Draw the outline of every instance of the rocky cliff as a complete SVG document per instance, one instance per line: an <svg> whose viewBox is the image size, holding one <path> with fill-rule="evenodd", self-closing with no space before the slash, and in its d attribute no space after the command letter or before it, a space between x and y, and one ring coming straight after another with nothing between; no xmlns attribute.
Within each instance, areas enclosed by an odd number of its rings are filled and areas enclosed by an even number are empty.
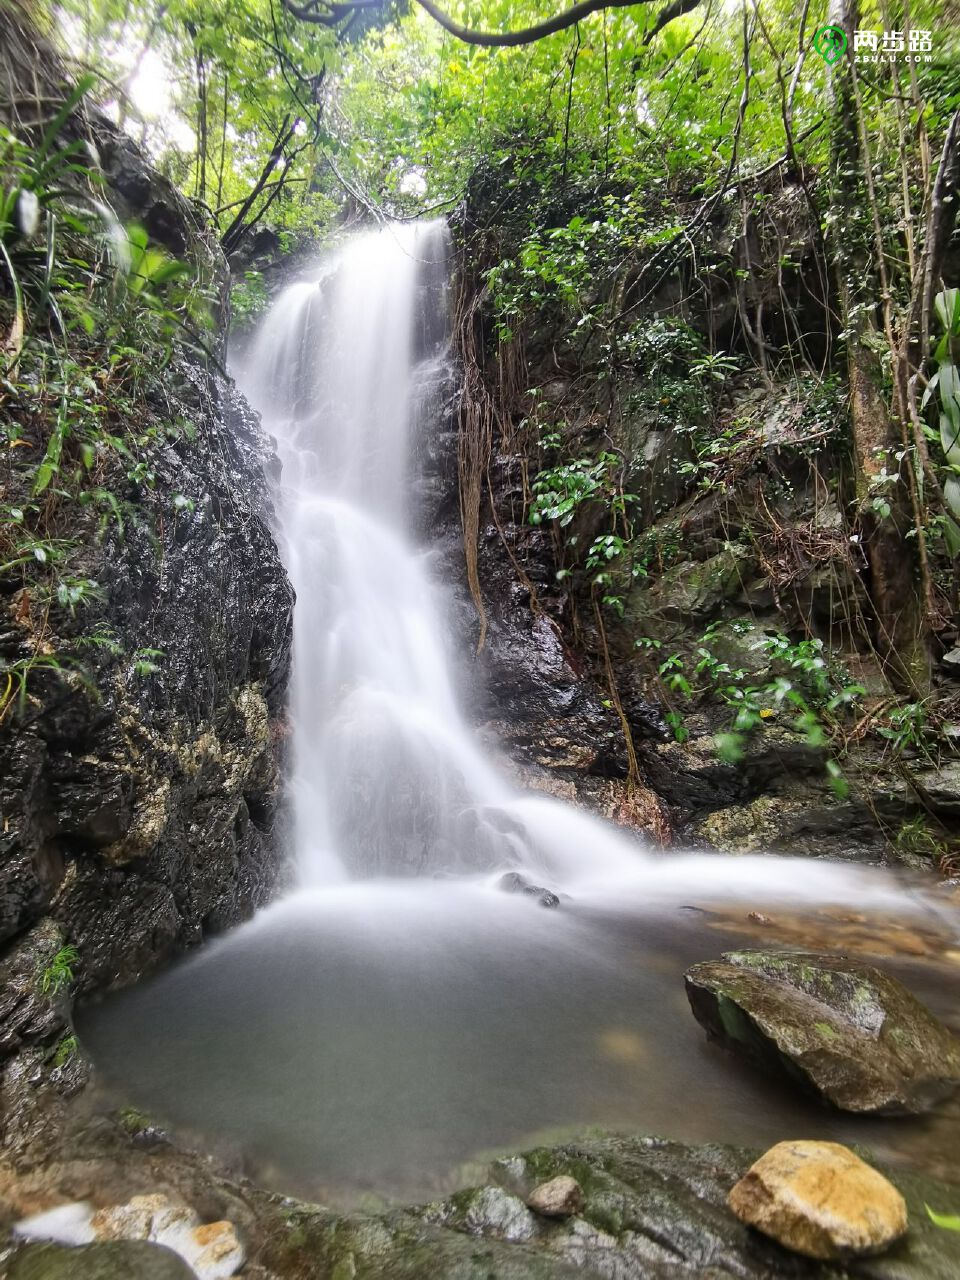
<svg viewBox="0 0 960 1280"><path fill-rule="evenodd" d="M549 274L585 251L576 226L603 226L606 193L587 187L541 194L479 171L454 221L459 296L454 345L464 376L462 395L433 459L437 491L449 493L463 476L469 568L453 546L460 510L434 502L434 525L460 586L465 649L477 647L475 716L512 755L525 784L583 803L662 842L953 868L956 832L955 764L923 729L924 707L899 705L876 660L861 522L852 496L844 388L828 361L835 344L827 275L804 187L789 178L764 189L762 218L722 210L703 231L698 249L711 264L707 286L684 260L657 273L662 251L622 247L622 263L601 262L571 308ZM753 300L767 327L761 348L743 310L743 254L749 251ZM948 654L936 671L933 697L949 717L956 691ZM529 228L528 204L538 201L546 232L539 240Z"/></svg>
<svg viewBox="0 0 960 1280"><path fill-rule="evenodd" d="M208 935L249 916L275 885L281 866L280 770L293 597L272 534L269 477L277 464L271 443L221 367L216 322L222 324L229 277L225 260L201 216L98 111L79 107L64 128L64 142L81 137L95 149L107 199L124 225L136 221L167 254L188 265L194 287L211 300L214 319L205 356L195 344L175 343L163 374L130 395L114 433L145 440L134 469L122 452L102 465L122 518L97 522L85 507L64 505L60 516L84 580L98 583L98 594L81 609L65 609L56 597L42 607L17 565L6 565L0 575L0 656L8 672L30 671L22 697L6 699L0 731L0 988L0 1057L11 1058L4 1083L7 1107L39 1064L66 1068L69 1061L69 991L88 994L129 983ZM4 9L0 89L9 128L29 139L32 121L16 108L35 97L62 102L67 79L55 57L15 9ZM0 409L8 424L15 424L21 404L5 390ZM18 473L7 462L4 484L7 501L17 500ZM9 1112L6 1143L16 1140Z"/></svg>

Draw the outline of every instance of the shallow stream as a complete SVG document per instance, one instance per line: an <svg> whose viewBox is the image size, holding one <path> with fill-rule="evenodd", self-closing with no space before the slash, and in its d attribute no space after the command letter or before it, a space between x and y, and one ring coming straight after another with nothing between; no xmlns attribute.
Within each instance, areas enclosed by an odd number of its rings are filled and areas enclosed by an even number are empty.
<svg viewBox="0 0 960 1280"><path fill-rule="evenodd" d="M366 883L295 895L156 982L89 1010L79 1030L113 1089L108 1102L135 1106L205 1147L242 1158L249 1173L270 1187L340 1206L427 1197L470 1181L489 1154L559 1139L590 1126L660 1135L691 1142L718 1141L760 1146L788 1137L826 1137L867 1144L880 1156L960 1182L960 1105L948 1104L922 1120L841 1117L707 1042L686 1004L684 967L738 945L766 945L802 934L809 945L886 953L883 963L960 1032L960 967L949 953L956 919L922 910L898 919L883 911L722 905L706 910L660 895L650 903L566 900L554 911L475 883Z"/></svg>

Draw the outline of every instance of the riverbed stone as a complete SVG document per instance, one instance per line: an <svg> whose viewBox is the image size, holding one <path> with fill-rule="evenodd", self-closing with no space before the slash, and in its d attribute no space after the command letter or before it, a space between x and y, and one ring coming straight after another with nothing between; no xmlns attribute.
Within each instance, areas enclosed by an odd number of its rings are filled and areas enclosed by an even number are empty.
<svg viewBox="0 0 960 1280"><path fill-rule="evenodd" d="M7 1273L9 1280L197 1280L194 1271L176 1253L162 1246L144 1241L115 1241L75 1247L47 1244L28 1245L16 1254Z"/></svg>
<svg viewBox="0 0 960 1280"><path fill-rule="evenodd" d="M509 893L519 893L534 898L541 906L551 909L558 907L560 903L560 899L558 895L543 886L535 885L518 872L508 872L502 876L498 882L498 887L501 891Z"/></svg>
<svg viewBox="0 0 960 1280"><path fill-rule="evenodd" d="M761 1157L732 1189L727 1203L739 1219L794 1251L816 1259L837 1260L882 1252L907 1231L908 1211L902 1195L885 1177L839 1143L813 1141L790 1141L778 1143Z"/></svg>
<svg viewBox="0 0 960 1280"><path fill-rule="evenodd" d="M922 1113L949 1095L960 1082L960 1041L897 980L875 968L837 956L776 951L740 951L725 954L721 960L694 965L685 976L687 994L694 1014L711 1038L765 1066L775 1066L837 1108L858 1113L907 1114Z"/></svg>
<svg viewBox="0 0 960 1280"><path fill-rule="evenodd" d="M584 1203L583 1191L576 1179L567 1175L560 1175L535 1187L527 1201L529 1208L545 1217L565 1218L579 1213Z"/></svg>

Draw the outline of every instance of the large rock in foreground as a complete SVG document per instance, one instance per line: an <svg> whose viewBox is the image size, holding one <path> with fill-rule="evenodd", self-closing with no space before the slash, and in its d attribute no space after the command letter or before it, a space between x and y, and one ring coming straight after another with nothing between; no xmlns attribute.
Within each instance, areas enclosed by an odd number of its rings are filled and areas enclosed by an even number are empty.
<svg viewBox="0 0 960 1280"><path fill-rule="evenodd" d="M881 1252L905 1234L908 1224L907 1206L901 1194L885 1177L840 1144L815 1141L780 1142L762 1156L733 1188L727 1201L737 1217L792 1250L816 1259L838 1260Z"/></svg>
<svg viewBox="0 0 960 1280"><path fill-rule="evenodd" d="M934 1227L925 1213L924 1202L949 1203L950 1189L898 1171L893 1176L909 1207L911 1230L884 1255L851 1260L840 1274L834 1265L795 1254L740 1222L728 1208L727 1195L756 1158L749 1153L718 1146L690 1147L650 1138L592 1138L497 1160L486 1183L425 1206L376 1215L286 1211L286 1225L256 1256L273 1274L318 1279L341 1275L380 1280L604 1280L840 1280L957 1280L957 1237ZM582 1189L583 1203L574 1214L557 1220L530 1211L526 1203L536 1185L563 1177L574 1179Z"/></svg>
<svg viewBox="0 0 960 1280"><path fill-rule="evenodd" d="M948 1213L956 1202L955 1187L897 1169L886 1173L908 1204L910 1231L883 1254L834 1265L793 1253L739 1221L727 1204L731 1188L743 1178L760 1153L719 1146L690 1147L650 1137L590 1137L499 1159L480 1175L480 1184L426 1204L378 1212L339 1213L266 1193L248 1183L231 1182L200 1154L122 1139L102 1122L63 1140L63 1161L20 1183L17 1200L9 1200L17 1186L0 1182L0 1250L4 1207L15 1216L36 1204L36 1189L100 1201L152 1189L203 1207L204 1215L234 1221L249 1257L242 1276L283 1280L552 1280L854 1280L958 1280L958 1237L929 1220L924 1204ZM154 1244L128 1242L71 1249L50 1245L20 1245L12 1263L55 1257L66 1269L41 1273L43 1280L88 1280L79 1263L110 1258L111 1250L156 1249ZM536 1188L560 1179L574 1179L582 1194L568 1215L553 1218L529 1208ZM118 1275L143 1280L155 1273L132 1265ZM41 1280L34 1271L8 1273L20 1280ZM89 1280L114 1280L113 1272Z"/></svg>
<svg viewBox="0 0 960 1280"><path fill-rule="evenodd" d="M960 1042L900 982L876 969L835 956L769 951L727 952L720 961L697 964L686 973L686 987L693 1013L711 1037L764 1065L776 1065L839 1109L861 1113L906 1114L923 1112L950 1094L960 1081Z"/></svg>

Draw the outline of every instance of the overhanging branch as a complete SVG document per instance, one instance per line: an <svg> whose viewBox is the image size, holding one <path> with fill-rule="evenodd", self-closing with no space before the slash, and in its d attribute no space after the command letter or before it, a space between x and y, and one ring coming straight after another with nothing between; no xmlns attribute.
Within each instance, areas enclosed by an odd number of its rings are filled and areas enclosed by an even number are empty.
<svg viewBox="0 0 960 1280"><path fill-rule="evenodd" d="M478 31L460 24L431 0L415 0L446 32L463 42L482 47L514 47L530 44L575 25L589 15L603 10L634 7L640 4L650 4L653 0L580 0L569 8L549 19L515 31ZM358 11L384 7L385 0L308 0L301 4L292 0L282 0L285 9L301 21L334 29L344 19L352 18ZM645 43L676 18L690 12L700 4L702 0L674 0L659 12Z"/></svg>

